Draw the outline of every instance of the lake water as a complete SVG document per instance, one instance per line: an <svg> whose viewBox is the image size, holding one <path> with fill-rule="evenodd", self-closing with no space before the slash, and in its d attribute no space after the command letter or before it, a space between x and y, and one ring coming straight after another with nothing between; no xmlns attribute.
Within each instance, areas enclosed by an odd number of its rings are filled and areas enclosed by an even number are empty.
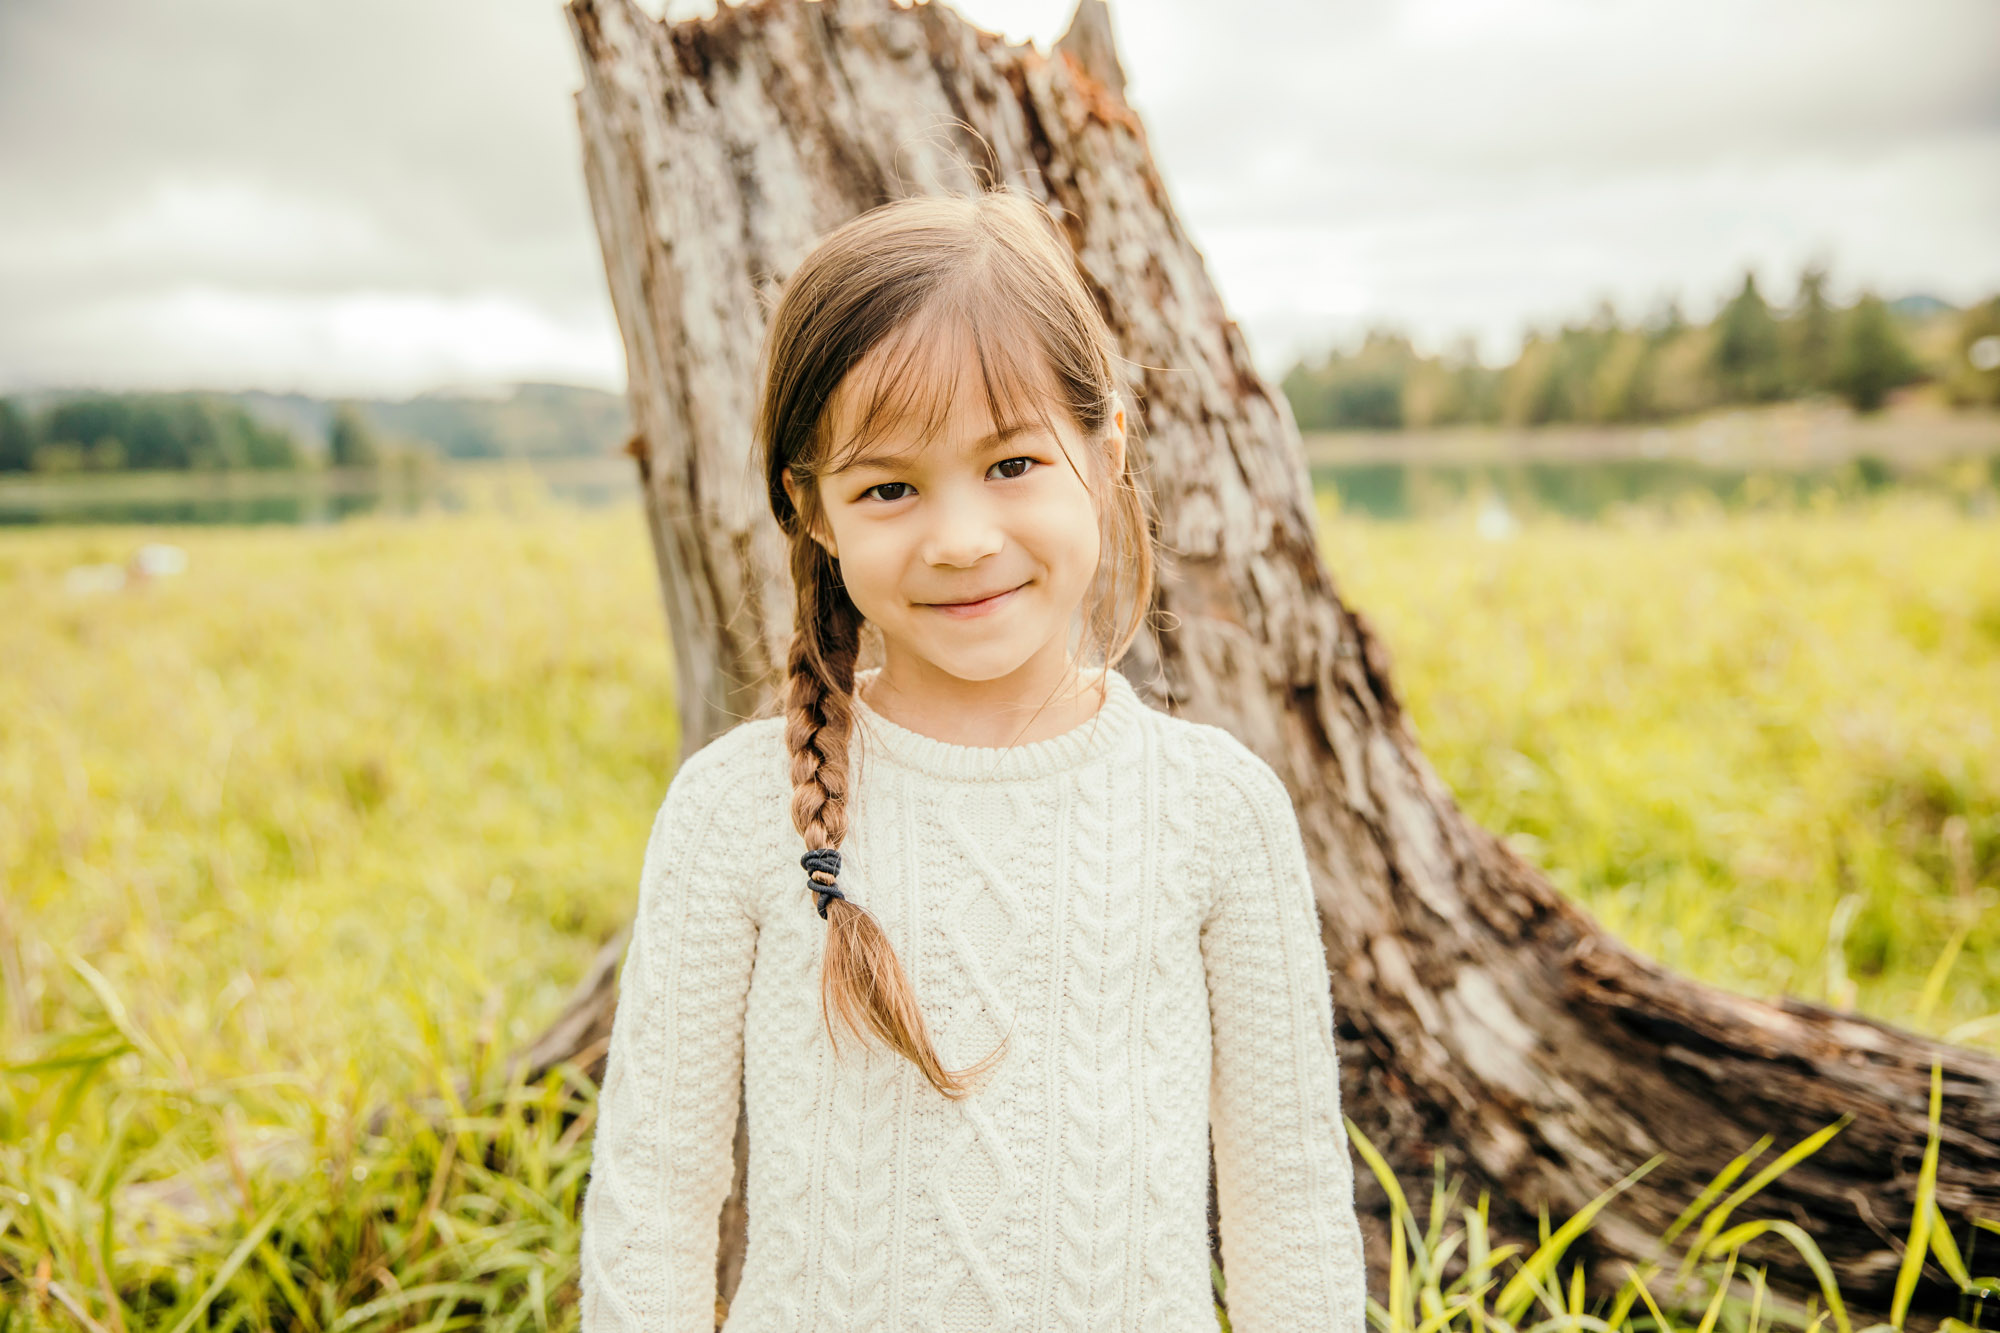
<svg viewBox="0 0 2000 1333"><path fill-rule="evenodd" d="M1677 460L1618 459L1614 460L1438 463L1366 462L1315 465L1310 471L1316 487L1337 493L1342 510L1386 518L1405 518L1443 512L1475 504L1497 502L1518 513L1550 513L1587 520L1623 506L1673 506L1692 499L1731 509L1763 504L1801 504L1823 494L1846 500L1894 487L1966 492L2000 485L2000 453L1982 461L1908 469L1898 468L1872 457L1807 468L1753 468L1720 466Z"/></svg>
<svg viewBox="0 0 2000 1333"><path fill-rule="evenodd" d="M1388 519L1419 517L1477 505L1520 514L1549 513L1588 519L1628 504L1672 506L1692 498L1730 508L1766 503L1805 502L1822 493L1849 499L1893 486L1935 489L1976 498L2000 488L2000 453L1892 465L1873 455L1805 466L1737 466L1678 458L1399 460L1379 455L1346 460L1315 448L1310 469L1314 487L1337 496L1341 511ZM403 516L550 500L587 507L637 504L639 497L635 466L623 456L529 462L455 463L409 478L337 473L129 474L89 477L0 476L0 525L325 524L358 515Z"/></svg>
<svg viewBox="0 0 2000 1333"><path fill-rule="evenodd" d="M360 515L412 516L440 510L450 512L527 501L551 500L588 507L639 503L636 469L630 458L616 457L527 461L460 462L436 466L418 474L353 472L163 473L41 477L0 474L0 525L112 525L325 524Z"/></svg>

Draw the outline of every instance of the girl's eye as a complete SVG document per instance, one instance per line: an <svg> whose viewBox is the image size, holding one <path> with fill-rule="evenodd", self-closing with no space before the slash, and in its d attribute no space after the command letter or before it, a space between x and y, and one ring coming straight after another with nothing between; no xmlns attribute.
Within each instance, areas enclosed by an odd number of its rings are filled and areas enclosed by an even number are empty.
<svg viewBox="0 0 2000 1333"><path fill-rule="evenodd" d="M994 464L988 473L997 473L1003 478L1011 479L1019 477L1036 464L1035 460L1025 457L1015 457L1002 460Z"/></svg>
<svg viewBox="0 0 2000 1333"><path fill-rule="evenodd" d="M861 494L864 499L872 497L884 501L893 501L905 498L905 494L913 489L908 483L898 482L879 483L869 488Z"/></svg>

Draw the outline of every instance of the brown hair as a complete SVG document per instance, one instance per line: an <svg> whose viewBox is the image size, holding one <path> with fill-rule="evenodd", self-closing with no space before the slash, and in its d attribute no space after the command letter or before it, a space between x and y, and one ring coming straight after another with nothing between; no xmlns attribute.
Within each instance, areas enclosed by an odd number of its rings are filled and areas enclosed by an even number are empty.
<svg viewBox="0 0 2000 1333"><path fill-rule="evenodd" d="M1055 433L1052 412L1066 413L1097 457L1091 476L1104 553L1083 604L1083 631L1109 670L1142 626L1153 590L1151 530L1128 447L1120 474L1110 477L1103 445L1118 407L1115 344L1052 216L1032 199L1001 186L971 197L912 197L874 208L829 233L789 277L765 335L757 423L772 511L790 540L797 626L789 655L786 744L791 755L792 817L808 849L838 848L846 834L855 671L863 619L846 591L837 562L816 539L823 522L816 481L891 427L914 423L927 443L950 414L957 375L937 371L938 357L971 341L995 425L1028 414ZM836 1014L857 1038L867 1031L913 1062L946 1097L960 1098L1005 1049L1005 1043L968 1070L946 1071L936 1053L910 983L878 921L859 904L836 897L827 903L821 1000L830 1040ZM848 373L879 348L870 394L850 440L830 439L837 395L859 393ZM798 491L796 507L784 483L788 470Z"/></svg>

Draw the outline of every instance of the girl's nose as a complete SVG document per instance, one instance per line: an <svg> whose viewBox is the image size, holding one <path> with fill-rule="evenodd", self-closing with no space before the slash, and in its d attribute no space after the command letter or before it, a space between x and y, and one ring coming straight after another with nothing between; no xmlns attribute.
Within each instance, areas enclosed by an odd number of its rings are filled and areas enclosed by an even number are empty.
<svg viewBox="0 0 2000 1333"><path fill-rule="evenodd" d="M986 506L973 502L939 505L926 531L920 555L928 564L952 567L969 567L1003 549L1005 538L1002 529Z"/></svg>

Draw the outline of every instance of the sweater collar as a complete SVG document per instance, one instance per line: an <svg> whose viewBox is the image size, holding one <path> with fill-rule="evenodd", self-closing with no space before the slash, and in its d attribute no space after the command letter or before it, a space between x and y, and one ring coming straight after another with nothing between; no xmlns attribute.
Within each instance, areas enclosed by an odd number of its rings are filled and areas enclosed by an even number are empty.
<svg viewBox="0 0 2000 1333"><path fill-rule="evenodd" d="M885 718L866 703L858 688L855 695L856 728L866 753L884 758L890 763L940 778L957 781L986 781L1043 777L1076 767L1113 752L1138 725L1148 707L1121 673L1114 669L1108 671L1105 699L1093 717L1062 733L1029 743L1010 746L972 746L949 743L918 733ZM857 673L857 687L872 679L879 667Z"/></svg>

